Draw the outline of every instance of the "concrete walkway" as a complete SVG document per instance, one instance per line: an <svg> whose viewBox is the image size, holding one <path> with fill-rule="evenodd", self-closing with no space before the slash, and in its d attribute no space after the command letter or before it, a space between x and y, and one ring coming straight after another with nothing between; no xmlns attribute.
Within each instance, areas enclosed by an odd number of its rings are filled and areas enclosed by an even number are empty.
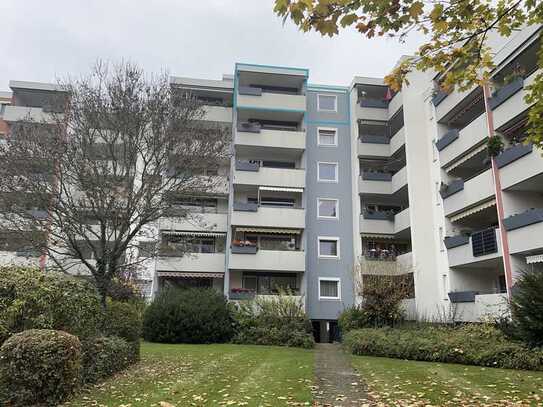
<svg viewBox="0 0 543 407"><path fill-rule="evenodd" d="M349 355L343 352L339 345L335 344L316 344L315 353L315 384L313 392L316 403L320 406L330 406L339 407L371 405L367 398L367 390L363 380L358 373L355 372L351 365Z"/></svg>

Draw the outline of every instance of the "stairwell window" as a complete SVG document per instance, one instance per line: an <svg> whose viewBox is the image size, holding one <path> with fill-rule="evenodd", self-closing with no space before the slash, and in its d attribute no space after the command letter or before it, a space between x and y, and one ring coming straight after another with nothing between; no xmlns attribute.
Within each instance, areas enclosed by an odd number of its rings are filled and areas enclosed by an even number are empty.
<svg viewBox="0 0 543 407"><path fill-rule="evenodd" d="M330 147L335 147L338 145L337 138L337 129L329 128L318 128L318 144L319 146Z"/></svg>
<svg viewBox="0 0 543 407"><path fill-rule="evenodd" d="M339 278L319 278L319 300L341 300L341 283Z"/></svg>
<svg viewBox="0 0 543 407"><path fill-rule="evenodd" d="M338 162L318 162L318 182L329 182L338 183Z"/></svg>
<svg viewBox="0 0 543 407"><path fill-rule="evenodd" d="M325 219L338 219L338 199L318 198L317 201L317 217Z"/></svg>
<svg viewBox="0 0 543 407"><path fill-rule="evenodd" d="M325 258L336 259L340 257L340 243L338 237L318 237L318 258Z"/></svg>
<svg viewBox="0 0 543 407"><path fill-rule="evenodd" d="M337 95L319 94L317 96L317 107L319 111L337 112Z"/></svg>

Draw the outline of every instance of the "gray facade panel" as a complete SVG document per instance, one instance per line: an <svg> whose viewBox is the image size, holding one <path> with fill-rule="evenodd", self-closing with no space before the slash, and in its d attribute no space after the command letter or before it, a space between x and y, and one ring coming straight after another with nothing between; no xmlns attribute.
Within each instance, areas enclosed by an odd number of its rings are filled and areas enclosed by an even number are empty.
<svg viewBox="0 0 543 407"><path fill-rule="evenodd" d="M325 93L337 95L338 112L318 112L317 107L317 94L324 92L310 90L307 94L307 131L306 154L307 159L306 186L306 243L306 278L307 282L306 303L308 314L311 319L335 320L343 310L354 303L354 291L352 273L354 258L352 239L352 227L353 217L351 183L351 139L349 120L349 93L334 92ZM319 277L339 278L341 282L341 300L319 300ZM327 237L338 237L340 241L340 259L318 258L318 236ZM338 199L339 219L319 219L317 211L317 198ZM317 167L319 162L338 162L338 183L325 183L317 181ZM328 147L318 146L318 127L337 128L338 147Z"/></svg>

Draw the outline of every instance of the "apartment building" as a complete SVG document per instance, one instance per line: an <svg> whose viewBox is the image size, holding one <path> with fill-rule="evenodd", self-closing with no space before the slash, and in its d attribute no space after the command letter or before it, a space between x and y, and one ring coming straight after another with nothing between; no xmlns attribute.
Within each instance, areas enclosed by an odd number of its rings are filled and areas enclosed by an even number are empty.
<svg viewBox="0 0 543 407"><path fill-rule="evenodd" d="M349 87L312 84L308 69L239 63L220 80L172 77L170 84L181 92L190 92L205 103L206 119L232 129L231 159L215 168L202 169L204 174L219 177L224 183L205 196L177 197L176 205L194 215L189 220L166 216L153 226L162 246L158 257L149 261L140 279L150 297L167 285L215 287L233 301L272 296L284 289L302 298L318 339L324 341L336 338L338 314L358 301L356 268L386 263L387 269L414 278L414 297L403 304L411 318L477 321L489 314L498 315L506 310L506 300L520 271L530 268L543 270L543 157L530 144L524 144L527 109L523 96L536 74L540 27L533 27L517 32L510 38L489 37L496 64L492 89L479 87L445 94L439 86L440 75L418 72L410 74L410 84L397 94L391 91L380 78L354 77ZM8 124L29 115L42 117L52 85L11 81L11 105L3 108L4 119ZM504 151L495 158L488 157L486 140L497 132L507 145ZM178 247L189 241L191 254L183 256Z"/></svg>

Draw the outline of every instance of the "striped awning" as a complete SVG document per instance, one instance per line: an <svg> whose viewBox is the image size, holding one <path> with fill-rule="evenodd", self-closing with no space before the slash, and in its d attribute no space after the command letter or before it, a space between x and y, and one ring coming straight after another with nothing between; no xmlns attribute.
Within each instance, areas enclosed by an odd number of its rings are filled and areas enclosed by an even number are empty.
<svg viewBox="0 0 543 407"><path fill-rule="evenodd" d="M394 239L395 237L394 235L380 234L373 234L361 233L361 238L365 238L382 239Z"/></svg>
<svg viewBox="0 0 543 407"><path fill-rule="evenodd" d="M463 156L458 159L452 163L445 167L445 172L449 172L460 165L464 163L475 156L481 152L486 150L487 148L486 142L470 152Z"/></svg>
<svg viewBox="0 0 543 407"><path fill-rule="evenodd" d="M543 254L541 254L537 255L527 256L526 259L527 264L542 263L543 263Z"/></svg>
<svg viewBox="0 0 543 407"><path fill-rule="evenodd" d="M157 277L164 277L187 278L223 278L225 273L198 272L173 272L157 271Z"/></svg>
<svg viewBox="0 0 543 407"><path fill-rule="evenodd" d="M162 230L163 235L164 234L170 235L185 236L193 236L214 237L219 237L226 236L226 232L222 232L202 231L186 231L166 230Z"/></svg>
<svg viewBox="0 0 543 407"><path fill-rule="evenodd" d="M303 188L294 188L280 187L260 186L259 189L261 191L267 191L282 192L286 192L303 193Z"/></svg>
<svg viewBox="0 0 543 407"><path fill-rule="evenodd" d="M453 222L464 218L474 214L481 211L485 209L496 205L496 201L497 200L493 199L485 202L475 206L455 215L450 217L450 221Z"/></svg>
<svg viewBox="0 0 543 407"><path fill-rule="evenodd" d="M247 232L256 233L279 234L300 234L301 230L297 229L269 228L247 227L237 227L235 232Z"/></svg>

